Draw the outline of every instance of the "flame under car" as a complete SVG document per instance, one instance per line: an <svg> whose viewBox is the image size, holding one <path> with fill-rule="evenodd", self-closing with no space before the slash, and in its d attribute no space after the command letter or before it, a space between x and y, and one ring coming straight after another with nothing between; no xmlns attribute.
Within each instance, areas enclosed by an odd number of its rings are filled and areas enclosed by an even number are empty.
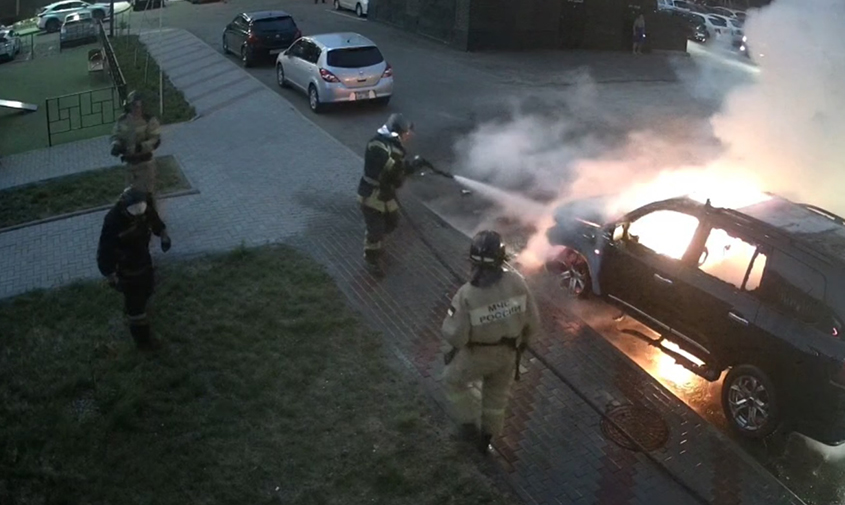
<svg viewBox="0 0 845 505"><path fill-rule="evenodd" d="M624 313L655 331L659 339L635 334L671 357L674 361L709 381L717 381L726 370L720 400L730 427L745 437L763 438L782 426L829 445L845 443L845 343L842 339L842 322L845 306L845 220L825 210L767 194L731 208L716 207L688 196L650 203L618 218L608 219L603 199L574 203L557 210L553 227L546 232L550 243L563 249L547 266L560 276L562 286L572 297L599 296L620 308Z"/></svg>

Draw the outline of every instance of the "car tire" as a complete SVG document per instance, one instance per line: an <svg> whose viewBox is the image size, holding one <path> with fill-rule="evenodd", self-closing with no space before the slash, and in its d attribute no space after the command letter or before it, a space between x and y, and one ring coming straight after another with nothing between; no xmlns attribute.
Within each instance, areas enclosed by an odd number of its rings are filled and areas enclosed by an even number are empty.
<svg viewBox="0 0 845 505"><path fill-rule="evenodd" d="M282 88L288 87L288 85L285 76L283 67L281 63L277 63L276 68L277 84Z"/></svg>
<svg viewBox="0 0 845 505"><path fill-rule="evenodd" d="M726 376L722 385L721 397L724 414L732 430L744 437L758 439L764 438L770 435L779 428L781 421L777 395L774 384L768 376L757 366L746 364L732 367ZM761 423L757 417L765 412L765 420Z"/></svg>
<svg viewBox="0 0 845 505"><path fill-rule="evenodd" d="M322 112L325 106L320 102L319 94L315 86L313 84L309 86L308 91L309 106L313 112L318 114Z"/></svg>
<svg viewBox="0 0 845 505"><path fill-rule="evenodd" d="M222 50L224 55L228 55L230 51L229 50L228 43L225 34L222 37L222 43L221 41Z"/></svg>
<svg viewBox="0 0 845 505"><path fill-rule="evenodd" d="M569 248L557 258L546 263L545 267L546 271L558 276L560 287L566 292L569 297L577 299L583 299L590 296L592 285L592 281L587 261L582 255Z"/></svg>
<svg viewBox="0 0 845 505"><path fill-rule="evenodd" d="M363 11L362 7L360 3L357 3L356 5L355 12L358 17L363 17Z"/></svg>
<svg viewBox="0 0 845 505"><path fill-rule="evenodd" d="M241 63L244 68L250 68L253 64L253 59L250 51L245 44L241 49L241 53L240 55L241 59Z"/></svg>
<svg viewBox="0 0 845 505"><path fill-rule="evenodd" d="M45 30L49 33L53 33L59 31L60 27L60 23L57 19L53 18L50 18L45 24Z"/></svg>
<svg viewBox="0 0 845 505"><path fill-rule="evenodd" d="M101 21L105 19L105 15L104 11L103 11L99 9L92 11L92 17L96 20Z"/></svg>

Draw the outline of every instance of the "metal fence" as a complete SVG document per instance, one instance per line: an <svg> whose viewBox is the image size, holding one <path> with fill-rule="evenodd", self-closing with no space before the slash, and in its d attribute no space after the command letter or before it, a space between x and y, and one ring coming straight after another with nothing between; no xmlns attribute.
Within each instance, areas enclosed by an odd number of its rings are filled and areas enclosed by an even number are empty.
<svg viewBox="0 0 845 505"><path fill-rule="evenodd" d="M110 87L46 99L46 108L48 136L48 144L52 147L56 135L64 134L77 130L113 124L122 112L122 100L116 87Z"/></svg>
<svg viewBox="0 0 845 505"><path fill-rule="evenodd" d="M98 25L99 31L99 35L106 61L107 70L115 87L117 90L121 101L125 100L127 95L127 86L122 71L115 55L111 41L104 27L103 23L99 22Z"/></svg>

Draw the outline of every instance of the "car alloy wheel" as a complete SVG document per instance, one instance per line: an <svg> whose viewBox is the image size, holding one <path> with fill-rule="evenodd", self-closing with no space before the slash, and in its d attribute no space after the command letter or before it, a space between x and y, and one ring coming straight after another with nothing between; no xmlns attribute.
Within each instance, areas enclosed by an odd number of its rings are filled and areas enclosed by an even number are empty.
<svg viewBox="0 0 845 505"><path fill-rule="evenodd" d="M225 55L229 53L229 50L227 40L225 34L222 38L222 49Z"/></svg>
<svg viewBox="0 0 845 505"><path fill-rule="evenodd" d="M48 33L52 33L60 30L60 25L59 21L54 19L51 19L46 22L45 28Z"/></svg>
<svg viewBox="0 0 845 505"><path fill-rule="evenodd" d="M574 262L566 266L560 275L560 286L565 289L569 295L576 298L585 296L588 288L588 279L589 275L586 268L586 265L581 262Z"/></svg>
<svg viewBox="0 0 845 505"><path fill-rule="evenodd" d="M774 388L771 382L762 370L752 365L741 365L732 369L727 375L723 384L722 398L724 411L734 429L745 436L756 438L766 437L778 427L779 422L776 398Z"/></svg>
<svg viewBox="0 0 845 505"><path fill-rule="evenodd" d="M312 111L316 113L320 112L321 106L317 89L312 85L309 88L309 105Z"/></svg>
<svg viewBox="0 0 845 505"><path fill-rule="evenodd" d="M286 87L286 81L283 67L281 63L277 63L276 68L277 82L280 87Z"/></svg>
<svg viewBox="0 0 845 505"><path fill-rule="evenodd" d="M359 17L363 17L363 11L360 3L358 4L356 4L356 15Z"/></svg>

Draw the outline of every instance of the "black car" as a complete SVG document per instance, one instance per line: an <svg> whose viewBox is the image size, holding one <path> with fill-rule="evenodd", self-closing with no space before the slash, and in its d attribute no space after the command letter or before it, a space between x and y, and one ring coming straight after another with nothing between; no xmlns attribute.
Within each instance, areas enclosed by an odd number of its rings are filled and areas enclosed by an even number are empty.
<svg viewBox="0 0 845 505"><path fill-rule="evenodd" d="M293 18L287 13L283 11L262 11L238 14L227 26L222 36L222 47L225 54L231 52L240 56L243 65L247 67L251 66L260 58L267 58L285 50L302 35Z"/></svg>
<svg viewBox="0 0 845 505"><path fill-rule="evenodd" d="M790 428L828 445L845 443L845 346L842 321L845 316L845 220L822 209L771 195L765 195L758 202L735 209L721 208L687 197L658 201L606 222L602 218L603 201L596 200L558 209L555 225L547 233L550 243L565 246L557 262L564 286L573 296L600 295L662 336L659 340L639 335L703 378L715 382L728 369L722 388L722 407L732 428L743 436L758 438L769 435L784 423ZM666 349L664 340L676 344L682 352Z"/></svg>
<svg viewBox="0 0 845 505"><path fill-rule="evenodd" d="M700 18L700 16L697 17L691 13L680 10L672 10L671 13L678 21L682 26L688 40L702 43L706 42L709 36L706 26Z"/></svg>
<svg viewBox="0 0 845 505"><path fill-rule="evenodd" d="M159 8L162 8L164 5L164 0L131 0L131 4L133 11L141 11Z"/></svg>

